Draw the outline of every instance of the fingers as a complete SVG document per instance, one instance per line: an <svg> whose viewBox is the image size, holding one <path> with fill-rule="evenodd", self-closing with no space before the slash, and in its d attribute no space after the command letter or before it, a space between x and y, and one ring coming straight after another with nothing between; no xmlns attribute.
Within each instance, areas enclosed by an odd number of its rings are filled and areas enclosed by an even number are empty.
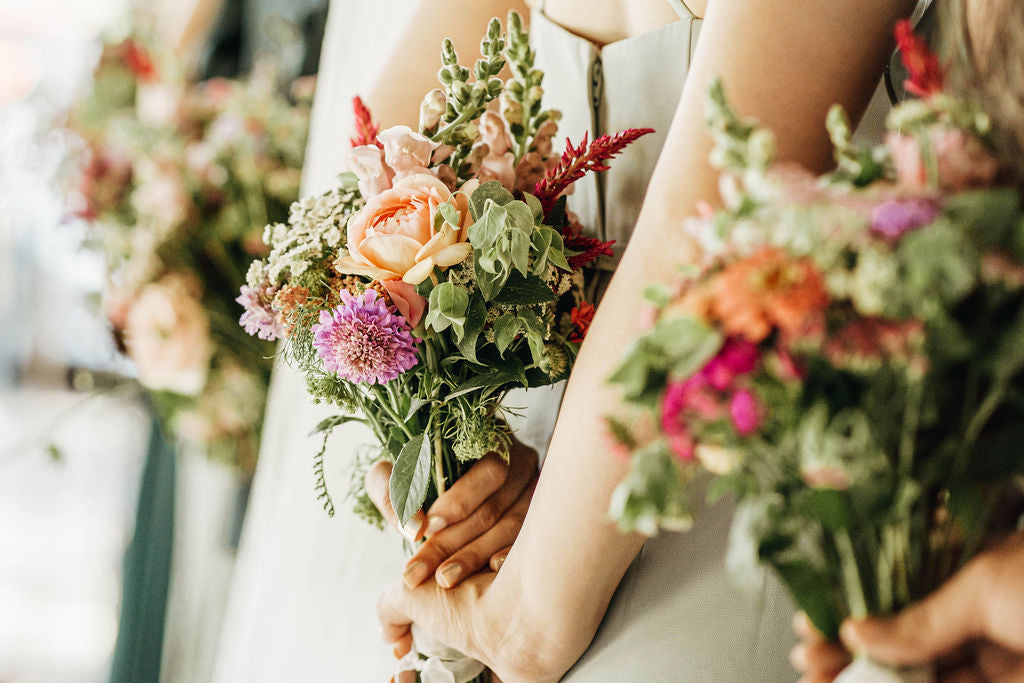
<svg viewBox="0 0 1024 683"><path fill-rule="evenodd" d="M466 577L487 566L492 556L504 548L508 548L518 535L526 515L536 484L536 476L513 506L508 509L497 524L480 536L454 553L449 559L439 565L435 573L435 579L441 587L449 589L454 587Z"/></svg>
<svg viewBox="0 0 1024 683"><path fill-rule="evenodd" d="M382 596L377 605L377 611L381 637L384 642L393 643L397 646L407 640L411 644L411 626L412 622L411 607L407 594L401 585L390 590Z"/></svg>
<svg viewBox="0 0 1024 683"><path fill-rule="evenodd" d="M504 563L512 546L508 546L492 555L489 563L491 571L498 572Z"/></svg>
<svg viewBox="0 0 1024 683"><path fill-rule="evenodd" d="M512 458L512 467L507 472L507 478L497 491L475 508L467 518L432 535L408 561L403 572L403 582L414 588L436 572L441 564L500 523L499 531L475 546L456 562L448 565L445 575L437 574L438 583L446 587L452 587L485 565L493 553L512 544L522 524L521 516L518 512L509 519L504 519L510 508L521 498L529 483L536 478L536 455L529 448ZM483 460L455 484L461 484L478 467L484 464ZM457 490L454 485L442 498L451 494L450 500L454 499ZM436 504L431 508L430 517L434 517ZM528 508L528 497L524 504Z"/></svg>
<svg viewBox="0 0 1024 683"><path fill-rule="evenodd" d="M801 611L794 615L792 622L792 628L799 638L806 643L816 643L825 642L824 635L814 625L805 612Z"/></svg>
<svg viewBox="0 0 1024 683"><path fill-rule="evenodd" d="M863 652L880 661L890 664L904 666L929 662L954 649L966 641L982 635L985 608L980 599L984 589L985 569L982 563L976 561L969 564L932 595L890 619L872 618L860 621L849 620L842 625L840 636L847 647L856 652Z"/></svg>
<svg viewBox="0 0 1024 683"><path fill-rule="evenodd" d="M419 540L424 532L424 524L425 516L420 510L409 520L404 529L399 529L399 521L390 500L389 487L389 481L393 466L391 462L383 460L374 464L366 473L364 483L368 495L385 519L394 529L398 530L411 541Z"/></svg>
<svg viewBox="0 0 1024 683"><path fill-rule="evenodd" d="M509 472L509 467L499 455L490 453L477 462L444 493L438 499L428 511L426 535L435 535L448 526L468 518L475 510L504 484Z"/></svg>
<svg viewBox="0 0 1024 683"><path fill-rule="evenodd" d="M795 670L808 676L813 680L831 680L851 662L851 656L841 645L825 642L817 642L815 643L801 643L794 647L790 654L790 661Z"/></svg>

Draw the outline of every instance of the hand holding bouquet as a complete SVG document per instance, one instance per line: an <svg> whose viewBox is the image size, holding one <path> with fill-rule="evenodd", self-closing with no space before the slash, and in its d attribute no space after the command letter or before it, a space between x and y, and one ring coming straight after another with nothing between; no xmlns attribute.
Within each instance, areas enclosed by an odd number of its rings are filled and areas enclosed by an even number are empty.
<svg viewBox="0 0 1024 683"><path fill-rule="evenodd" d="M977 551L1003 522L999 517L1024 471L1024 393L1024 219L1017 190L998 186L998 167L991 149L988 117L969 102L943 92L935 58L924 51L903 25L899 31L912 63L910 88L922 97L892 111L887 145L870 150L852 147L847 119L838 107L828 117L839 169L823 179L773 160L772 134L734 116L718 83L711 90L709 116L726 209L693 219L687 226L703 248L704 260L671 291L652 289L652 326L635 344L611 380L622 386L632 411L609 418L610 431L631 460L631 471L614 496L611 511L623 527L653 533L659 525L677 529L689 525L700 481L706 480L709 500L731 492L738 502L728 561L742 578L762 563L774 568L818 629L832 639L845 616L888 615L929 593Z"/></svg>
<svg viewBox="0 0 1024 683"><path fill-rule="evenodd" d="M358 421L370 427L380 446L358 466L352 480L357 512L379 523L380 516L367 497L359 471L382 459L394 462L388 493L401 527L438 497L475 462L491 452L507 457L510 439L503 400L509 389L547 386L567 377L594 310L583 297L584 265L609 252L610 244L582 234L582 228L566 208L565 191L588 172L606 170L605 162L650 129L631 130L568 147L560 157L552 149L559 113L541 108L543 73L533 67L534 56L519 15L509 14L507 37L497 19L491 21L473 70L461 66L451 41L445 41L439 78L443 87L426 94L417 131L403 125L379 131L365 106L356 98L357 135L353 140L350 169L332 191L294 203L288 223L268 226L264 235L271 254L253 263L240 299L247 309L240 320L248 331L265 339L286 338L285 355L305 377L312 397L336 405L341 412L319 424L325 443L315 462L318 492L329 514L335 511L322 468L330 430L345 422ZM418 659L415 653L405 667L437 669L443 656ZM497 76L507 64L513 76L506 82Z"/></svg>

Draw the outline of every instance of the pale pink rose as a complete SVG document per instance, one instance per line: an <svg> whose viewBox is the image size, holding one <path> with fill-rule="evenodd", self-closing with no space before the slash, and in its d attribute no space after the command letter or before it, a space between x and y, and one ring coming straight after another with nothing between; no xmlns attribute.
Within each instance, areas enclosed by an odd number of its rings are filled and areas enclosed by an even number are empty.
<svg viewBox="0 0 1024 683"><path fill-rule="evenodd" d="M467 231L472 222L468 197L472 190L468 188L453 194L443 182L429 174L418 174L395 180L392 188L369 199L364 207L350 218L347 229L348 254L336 259L335 268L339 273L360 275L380 281L402 280L411 285L418 284L429 277L435 267L446 268L461 262L471 254ZM434 217L442 203L450 203L459 219L458 227L443 222L437 232L434 228Z"/></svg>
<svg viewBox="0 0 1024 683"><path fill-rule="evenodd" d="M505 121L500 115L488 109L481 117L478 123L481 140L487 144L492 156L501 156L508 152L512 143Z"/></svg>
<svg viewBox="0 0 1024 683"><path fill-rule="evenodd" d="M929 140L937 161L938 184L941 189L952 192L987 186L993 182L999 170L998 162L979 140L961 130L935 126L928 131ZM919 141L914 136L891 133L886 136L886 144L892 156L901 184L910 189L925 189L928 184L928 170L923 158Z"/></svg>
<svg viewBox="0 0 1024 683"><path fill-rule="evenodd" d="M163 128L173 127L176 122L182 93L177 89L167 84L159 83L149 83L139 82L136 91L136 107L139 121L148 127Z"/></svg>
<svg viewBox="0 0 1024 683"><path fill-rule="evenodd" d="M516 170L514 166L514 155L510 152L497 156L492 154L485 157L482 161L476 175L480 182L499 181L506 189L513 190L516 182Z"/></svg>
<svg viewBox="0 0 1024 683"><path fill-rule="evenodd" d="M439 145L428 138L414 131L407 126L395 126L379 132L378 138L384 147L384 157L387 164L395 173L396 177L402 177L425 172L433 152Z"/></svg>
<svg viewBox="0 0 1024 683"><path fill-rule="evenodd" d="M384 164L384 158L382 150L375 145L366 145L351 148L349 161L351 170L358 177L358 187L365 200L377 195L386 190L391 188L394 172Z"/></svg>
<svg viewBox="0 0 1024 683"><path fill-rule="evenodd" d="M129 356L135 363L140 383L153 390L165 390L184 395L197 395L205 385L213 349L210 337L209 321L200 303L193 293L195 287L182 277L171 275L142 287L126 318L125 341Z"/></svg>
<svg viewBox="0 0 1024 683"><path fill-rule="evenodd" d="M191 198L186 189L179 169L172 161L164 162L145 159L139 162L135 170L137 188L132 195L131 202L139 217L141 222L151 226L159 239L164 239L187 219L192 202Z"/></svg>

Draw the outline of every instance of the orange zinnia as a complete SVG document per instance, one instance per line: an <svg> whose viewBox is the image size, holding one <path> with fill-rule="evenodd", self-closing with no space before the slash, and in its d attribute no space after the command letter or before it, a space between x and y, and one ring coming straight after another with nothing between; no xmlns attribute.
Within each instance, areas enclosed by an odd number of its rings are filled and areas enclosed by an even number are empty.
<svg viewBox="0 0 1024 683"><path fill-rule="evenodd" d="M809 328L829 302L822 277L809 258L793 259L780 249L765 246L749 257L731 264L724 268L713 283L714 297L711 311L729 334L742 336L755 343L764 340L775 327L785 334L792 335Z"/></svg>

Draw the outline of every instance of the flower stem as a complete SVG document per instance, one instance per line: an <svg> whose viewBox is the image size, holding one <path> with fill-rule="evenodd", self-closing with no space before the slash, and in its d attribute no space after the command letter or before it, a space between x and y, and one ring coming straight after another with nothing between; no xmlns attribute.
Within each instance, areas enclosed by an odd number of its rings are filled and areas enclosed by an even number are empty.
<svg viewBox="0 0 1024 683"><path fill-rule="evenodd" d="M869 613L854 549L848 531L840 528L835 534L835 544L840 557L844 583L851 614L855 618L866 618Z"/></svg>

